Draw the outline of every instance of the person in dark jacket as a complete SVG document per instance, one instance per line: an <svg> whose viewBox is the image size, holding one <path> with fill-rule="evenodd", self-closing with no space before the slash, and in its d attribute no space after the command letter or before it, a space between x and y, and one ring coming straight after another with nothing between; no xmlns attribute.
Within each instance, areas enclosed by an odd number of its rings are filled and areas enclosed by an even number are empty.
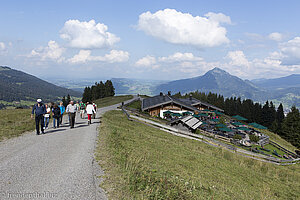
<svg viewBox="0 0 300 200"><path fill-rule="evenodd" d="M44 114L46 113L46 109L44 104L43 104L41 99L37 99L37 104L34 105L32 111L31 117L32 119L34 114L35 114L36 130L36 134L39 135L40 133L39 126L42 128L40 128L43 135L44 133Z"/></svg>
<svg viewBox="0 0 300 200"><path fill-rule="evenodd" d="M57 122L56 125L57 123L57 128L59 128L60 122L59 123L61 114L61 109L59 108L57 104L54 104L52 111L53 119L53 128L56 128L55 123L56 122Z"/></svg>

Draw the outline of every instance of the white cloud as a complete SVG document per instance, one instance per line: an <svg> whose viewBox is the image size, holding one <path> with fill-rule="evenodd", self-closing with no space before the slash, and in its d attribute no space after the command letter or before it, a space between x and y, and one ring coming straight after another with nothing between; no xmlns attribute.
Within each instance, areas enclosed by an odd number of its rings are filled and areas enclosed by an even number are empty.
<svg viewBox="0 0 300 200"><path fill-rule="evenodd" d="M195 56L191 53L185 53L177 52L173 54L168 56L156 57L148 55L138 60L135 64L135 66L140 67L144 67L144 69L159 69L163 72L169 71L171 68L172 72L176 73L176 71L180 73L185 73L192 74L200 71L203 66L203 58Z"/></svg>
<svg viewBox="0 0 300 200"><path fill-rule="evenodd" d="M192 53L183 53L177 52L172 55L165 57L161 57L160 56L159 61L164 62L173 62L190 61L199 61L203 60L203 58L194 56Z"/></svg>
<svg viewBox="0 0 300 200"><path fill-rule="evenodd" d="M129 53L125 51L117 50L111 50L109 54L105 54L105 56L103 57L98 57L98 60L101 61L112 63L120 62L124 62L128 61L129 57Z"/></svg>
<svg viewBox="0 0 300 200"><path fill-rule="evenodd" d="M215 67L221 68L225 70L231 74L239 77L243 79L266 78L272 78L284 76L288 75L292 73L300 73L300 65L285 65L281 60L282 56L279 52L274 52L270 53L267 57L260 59L248 59L244 52L239 50L240 51L229 51L222 61L214 62L209 62L199 57L191 56L191 53L178 53L164 57L145 56L136 62L136 66L143 66L147 67L146 70L157 69L164 73L168 73L168 77L172 77L176 79L180 78L193 77L200 75ZM185 57L185 59L178 59L185 56L173 56L175 55L190 55ZM144 69L139 73L145 73ZM199 59L192 59L197 58ZM153 67L158 66L160 67Z"/></svg>
<svg viewBox="0 0 300 200"><path fill-rule="evenodd" d="M230 64L236 66L244 66L249 67L250 63L249 62L245 56L243 51L232 51L228 52L228 53L226 57L230 59Z"/></svg>
<svg viewBox="0 0 300 200"><path fill-rule="evenodd" d="M223 23L232 24L230 17L225 15L222 13L216 13L210 12L206 14L205 15L208 19L217 23Z"/></svg>
<svg viewBox="0 0 300 200"><path fill-rule="evenodd" d="M120 38L111 33L107 31L109 29L108 28L105 24L97 23L93 20L80 22L79 20L69 20L65 22L64 26L61 31L60 37L65 40L69 42L69 46L75 48L93 49L98 48L112 47L114 44L120 41Z"/></svg>
<svg viewBox="0 0 300 200"><path fill-rule="evenodd" d="M78 63L84 63L88 61L89 61L91 53L91 51L89 50L80 50L78 54L75 55L71 58L67 60L68 62L73 64Z"/></svg>
<svg viewBox="0 0 300 200"><path fill-rule="evenodd" d="M98 61L112 63L124 62L128 61L129 57L129 53L125 51L117 50L111 50L109 54L105 54L104 56L92 56L91 54L91 50L80 50L78 54L75 55L71 58L66 61L69 63L74 64L81 63L85 63L91 61Z"/></svg>
<svg viewBox="0 0 300 200"><path fill-rule="evenodd" d="M170 43L177 44L192 45L198 47L212 47L220 45L229 42L229 40L226 36L226 28L220 26L220 23L231 23L230 17L227 16L221 13L207 13L205 17L195 16L195 17L188 13L179 12L173 9L167 9L163 10L160 10L155 13L147 12L143 13L139 16L138 29L143 31L147 34L157 38L161 39Z"/></svg>
<svg viewBox="0 0 300 200"><path fill-rule="evenodd" d="M64 58L63 59L62 55L65 50L64 48L59 46L55 41L50 40L47 47L43 47L36 49L32 50L30 55L28 56L31 57L40 57L42 61L43 60L49 59L59 61L57 62L61 62Z"/></svg>
<svg viewBox="0 0 300 200"><path fill-rule="evenodd" d="M283 39L283 35L282 34L277 32L274 32L270 34L269 33L268 37L270 40L279 41L281 41Z"/></svg>
<svg viewBox="0 0 300 200"><path fill-rule="evenodd" d="M284 64L281 60L283 56L280 52L274 52L270 53L266 58L258 59L248 60L242 51L231 51L233 52L228 52L227 56L224 58L229 59L229 62L220 63L220 66L232 74L242 78L252 79L253 78L271 78L289 75L291 73L300 73L300 65L288 65Z"/></svg>
<svg viewBox="0 0 300 200"><path fill-rule="evenodd" d="M6 50L6 46L5 43L1 42L0 43L0 51L2 51Z"/></svg>
<svg viewBox="0 0 300 200"><path fill-rule="evenodd" d="M138 60L135 64L136 66L141 67L147 67L152 66L156 64L156 58L154 56L150 56L148 55Z"/></svg>
<svg viewBox="0 0 300 200"><path fill-rule="evenodd" d="M283 62L287 64L300 64L300 37L295 37L294 39L287 41L289 42L281 43L280 46L280 50L283 55Z"/></svg>

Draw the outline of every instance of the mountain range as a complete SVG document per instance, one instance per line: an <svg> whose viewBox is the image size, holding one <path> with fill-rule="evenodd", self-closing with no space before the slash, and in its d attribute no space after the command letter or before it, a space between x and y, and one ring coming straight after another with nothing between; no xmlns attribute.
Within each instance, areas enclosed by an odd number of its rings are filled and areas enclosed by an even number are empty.
<svg viewBox="0 0 300 200"><path fill-rule="evenodd" d="M173 94L181 91L182 94L198 90L206 93L211 92L220 94L226 97L235 97L248 98L262 103L267 100L273 101L277 105L282 102L287 109L293 105L300 107L300 74L295 74L284 77L272 79L265 79L243 80L219 68L214 68L203 75L192 78L170 81L145 80L124 78L111 78L117 95L126 94L137 94L156 95L162 92L166 93L170 90ZM80 98L84 87L92 85L100 80L57 80L52 79L50 83L23 72L6 67L0 67L0 100L9 101L16 101L23 100L34 101L38 97L47 100L53 100L58 99L68 94ZM70 89L76 89L76 91Z"/></svg>
<svg viewBox="0 0 300 200"><path fill-rule="evenodd" d="M53 84L40 79L34 76L8 67L0 66L0 100L8 102L25 100L26 101L35 101L38 97L46 101L54 101L60 99L64 96L70 95L74 97L81 97L82 93L65 88L57 86Z"/></svg>
<svg viewBox="0 0 300 200"><path fill-rule="evenodd" d="M275 104L282 103L289 107L293 105L300 107L300 74L294 74L289 76L273 79L260 79L249 81L251 80L243 80L236 76L234 76L223 70L219 68L214 68L206 73L202 76L186 79L177 80L168 82L157 86L154 93L172 91L172 93L177 92L186 93L198 90L202 92L211 92L221 94L226 97L235 97L248 98L257 101L262 102L268 100L272 100Z"/></svg>
<svg viewBox="0 0 300 200"><path fill-rule="evenodd" d="M218 68L213 68L215 69L209 71L202 76L186 79L177 80L162 84L156 87L156 93L163 92L172 91L172 93L177 92L186 93L198 90L199 91L209 93L207 92L211 92L221 94L227 97L235 96L243 98L247 98L259 100L263 100L262 95L267 91L264 91L260 88L257 87L249 81L245 81L235 76L230 75L229 73L223 70Z"/></svg>

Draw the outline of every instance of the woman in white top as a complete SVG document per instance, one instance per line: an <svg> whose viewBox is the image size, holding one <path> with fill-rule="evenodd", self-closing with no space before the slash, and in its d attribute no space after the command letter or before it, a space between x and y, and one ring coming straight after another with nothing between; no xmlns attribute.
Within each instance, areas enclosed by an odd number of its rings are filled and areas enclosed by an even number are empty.
<svg viewBox="0 0 300 200"><path fill-rule="evenodd" d="M95 114L95 110L93 105L88 102L87 101L86 112L88 116L88 124L91 124L91 118L93 114L94 112Z"/></svg>
<svg viewBox="0 0 300 200"><path fill-rule="evenodd" d="M50 118L50 114L51 110L49 105L46 104L45 106L46 110L46 114L44 116L44 122L45 124L44 129L48 129L49 120Z"/></svg>

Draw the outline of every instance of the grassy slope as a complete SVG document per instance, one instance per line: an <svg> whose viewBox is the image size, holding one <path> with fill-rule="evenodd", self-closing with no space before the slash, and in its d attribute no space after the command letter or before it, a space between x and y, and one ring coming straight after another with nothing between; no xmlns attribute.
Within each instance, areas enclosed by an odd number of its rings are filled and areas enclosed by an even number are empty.
<svg viewBox="0 0 300 200"><path fill-rule="evenodd" d="M0 110L0 141L6 138L9 138L21 135L23 133L30 130L33 130L35 126L34 125L35 121L30 118L31 109L9 109L5 110Z"/></svg>
<svg viewBox="0 0 300 200"><path fill-rule="evenodd" d="M111 111L103 116L97 151L97 157L106 174L106 178L103 186L109 194L110 198L115 199L298 199L300 196L300 165L286 166L279 166L272 164L264 163L239 156L227 151L209 146L200 142L173 136L157 129L135 122L128 121L124 114L119 111Z"/></svg>
<svg viewBox="0 0 300 200"><path fill-rule="evenodd" d="M271 141L273 141L284 147L289 150L294 152L297 148L295 147L291 144L285 140L280 137L280 136L268 130L258 130L265 134L269 136Z"/></svg>
<svg viewBox="0 0 300 200"><path fill-rule="evenodd" d="M127 105L127 107L132 108L137 110L141 110L141 101L137 100L138 101L134 101Z"/></svg>
<svg viewBox="0 0 300 200"><path fill-rule="evenodd" d="M104 107L112 105L123 102L124 101L126 101L131 99L134 97L131 95L124 95L122 96L107 97L100 99L96 100L95 103L97 104L98 108Z"/></svg>

